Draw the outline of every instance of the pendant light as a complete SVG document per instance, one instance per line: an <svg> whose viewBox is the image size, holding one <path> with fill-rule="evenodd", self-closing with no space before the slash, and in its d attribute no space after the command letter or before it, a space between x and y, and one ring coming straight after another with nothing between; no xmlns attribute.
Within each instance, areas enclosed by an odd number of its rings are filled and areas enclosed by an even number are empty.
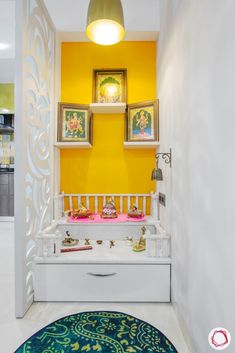
<svg viewBox="0 0 235 353"><path fill-rule="evenodd" d="M123 11L122 7L121 0L90 0L87 17L87 22L86 33L88 38L92 41L98 44L105 45L110 45L115 44L121 41L125 35L124 20Z"/></svg>

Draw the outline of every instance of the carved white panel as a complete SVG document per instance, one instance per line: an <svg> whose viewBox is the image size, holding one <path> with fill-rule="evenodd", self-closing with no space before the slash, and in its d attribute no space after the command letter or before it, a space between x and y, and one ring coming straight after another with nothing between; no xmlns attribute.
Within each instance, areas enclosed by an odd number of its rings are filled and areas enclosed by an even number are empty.
<svg viewBox="0 0 235 353"><path fill-rule="evenodd" d="M53 192L52 188L53 172L53 151L52 147L54 123L53 117L54 111L55 32L42 0L19 0L18 7L21 17L21 37L22 43L19 49L22 73L19 77L22 92L18 92L19 84L15 94L19 94L17 119L16 130L16 144L19 148L16 154L16 178L17 174L17 167L22 169L19 175L20 180L16 180L16 186L23 188L16 193L16 242L21 250L16 259L16 269L19 277L16 281L16 295L22 295L21 301L16 301L16 315L20 317L33 301L33 259L35 251L35 238L38 233L50 225L52 218L52 202ZM17 130L22 135L17 137ZM23 218L19 222L19 215Z"/></svg>

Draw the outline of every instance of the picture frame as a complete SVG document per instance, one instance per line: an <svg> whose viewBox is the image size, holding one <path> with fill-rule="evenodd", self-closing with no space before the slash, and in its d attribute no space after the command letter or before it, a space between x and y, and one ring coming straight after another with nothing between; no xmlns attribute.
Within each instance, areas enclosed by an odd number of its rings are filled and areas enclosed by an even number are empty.
<svg viewBox="0 0 235 353"><path fill-rule="evenodd" d="M127 69L93 69L93 103L117 103L126 102L126 93Z"/></svg>
<svg viewBox="0 0 235 353"><path fill-rule="evenodd" d="M159 100L148 100L150 101L138 102L140 103L129 104L127 109L126 126L126 140L129 142L159 141Z"/></svg>
<svg viewBox="0 0 235 353"><path fill-rule="evenodd" d="M83 143L85 142L92 143L92 116L91 111L89 105L78 104L68 103L58 103L58 117L57 140L59 142L79 142Z"/></svg>

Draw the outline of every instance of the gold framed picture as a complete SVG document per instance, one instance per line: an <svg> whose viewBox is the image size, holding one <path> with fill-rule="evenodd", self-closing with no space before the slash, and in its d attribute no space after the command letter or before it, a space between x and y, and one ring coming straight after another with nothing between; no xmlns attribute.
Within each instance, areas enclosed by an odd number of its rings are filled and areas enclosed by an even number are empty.
<svg viewBox="0 0 235 353"><path fill-rule="evenodd" d="M93 103L115 103L126 102L126 79L127 69L95 69L93 72Z"/></svg>
<svg viewBox="0 0 235 353"><path fill-rule="evenodd" d="M126 130L127 134L127 141L133 142L136 141L159 141L159 100L152 100L151 101L147 101L128 105Z"/></svg>
<svg viewBox="0 0 235 353"><path fill-rule="evenodd" d="M92 133L92 118L90 109L89 105L85 105L68 103L58 103L58 125L57 138L58 142L87 142L91 143Z"/></svg>

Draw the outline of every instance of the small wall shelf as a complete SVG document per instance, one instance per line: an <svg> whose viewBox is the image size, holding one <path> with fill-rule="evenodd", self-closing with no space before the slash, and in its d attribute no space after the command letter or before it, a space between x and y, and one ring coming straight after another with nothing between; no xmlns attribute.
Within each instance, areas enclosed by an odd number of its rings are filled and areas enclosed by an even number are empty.
<svg viewBox="0 0 235 353"><path fill-rule="evenodd" d="M99 114L120 114L125 113L126 107L126 103L91 103L90 106L92 113Z"/></svg>
<svg viewBox="0 0 235 353"><path fill-rule="evenodd" d="M73 148L82 149L89 149L93 146L90 143L86 142L56 142L54 145L54 147L56 147L60 149L75 149Z"/></svg>
<svg viewBox="0 0 235 353"><path fill-rule="evenodd" d="M129 142L125 141L124 144L124 148L127 149L148 149L157 148L155 147L160 146L160 142L152 141L154 142L149 141L145 141L141 142L140 141L136 142Z"/></svg>

